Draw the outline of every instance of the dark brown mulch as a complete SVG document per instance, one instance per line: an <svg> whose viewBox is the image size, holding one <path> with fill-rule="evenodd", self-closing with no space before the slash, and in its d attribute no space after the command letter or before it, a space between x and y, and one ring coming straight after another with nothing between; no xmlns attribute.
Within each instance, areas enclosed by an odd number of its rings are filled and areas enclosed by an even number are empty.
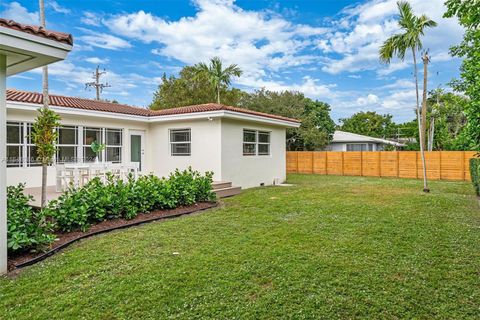
<svg viewBox="0 0 480 320"><path fill-rule="evenodd" d="M38 252L27 252L19 254L13 256L9 256L8 263L8 269L9 271L36 263L52 255L71 244L81 239L98 234L129 227L166 218L171 218L211 208L217 206L217 202L203 202L188 206L180 207L175 209L154 211L149 213L137 215L133 220L120 219L106 220L91 226L88 231L84 232L80 231L76 231L64 233L57 233L57 240L52 243L46 251Z"/></svg>

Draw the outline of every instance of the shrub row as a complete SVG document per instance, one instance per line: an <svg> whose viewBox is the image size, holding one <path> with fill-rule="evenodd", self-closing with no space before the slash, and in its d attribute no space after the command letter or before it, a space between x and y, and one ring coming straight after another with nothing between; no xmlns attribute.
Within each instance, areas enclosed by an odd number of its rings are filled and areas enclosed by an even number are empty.
<svg viewBox="0 0 480 320"><path fill-rule="evenodd" d="M12 251L17 251L35 248L39 246L51 243L55 238L53 231L67 232L79 229L85 231L93 224L106 220L119 218L132 219L141 213L147 213L154 210L171 209L196 203L215 200L215 194L212 190L212 181L213 173L208 172L204 175L191 169L183 171L177 170L167 178L159 178L153 175L143 176L135 179L131 176L125 181L109 175L104 183L98 178L94 178L81 188L67 190L57 200L51 201L46 209L36 212L28 204L30 198L23 194L24 185L8 188L8 248Z"/></svg>
<svg viewBox="0 0 480 320"><path fill-rule="evenodd" d="M473 183L477 196L480 196L480 158L474 158L470 159L470 167L472 183Z"/></svg>

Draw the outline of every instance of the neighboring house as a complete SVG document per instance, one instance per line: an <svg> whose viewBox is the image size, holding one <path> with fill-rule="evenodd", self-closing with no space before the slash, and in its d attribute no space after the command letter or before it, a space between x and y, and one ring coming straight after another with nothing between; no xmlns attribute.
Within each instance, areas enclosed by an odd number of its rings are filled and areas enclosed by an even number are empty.
<svg viewBox="0 0 480 320"><path fill-rule="evenodd" d="M391 146L395 148L404 147L405 145L394 141L378 138L361 135L343 131L335 130L332 141L327 147L327 151L380 151L384 150L386 146Z"/></svg>
<svg viewBox="0 0 480 320"><path fill-rule="evenodd" d="M245 188L271 184L284 181L286 177L286 154L285 149L286 129L301 125L298 120L217 104L206 104L154 111L148 109L87 99L50 95L50 107L61 116L58 147L55 163L78 162L93 162L95 157L89 145L95 140L107 145L101 156L101 161L121 163L138 162L143 173L152 173L158 176L167 176L176 169L185 169L190 167L201 172L214 171L214 180L231 182L235 185ZM7 90L7 178L8 186L26 182L28 188L41 186L41 169L35 161L35 147L29 137L31 126L35 119L37 110L42 104L42 95L38 93L13 90ZM55 185L55 165L49 169L48 185Z"/></svg>

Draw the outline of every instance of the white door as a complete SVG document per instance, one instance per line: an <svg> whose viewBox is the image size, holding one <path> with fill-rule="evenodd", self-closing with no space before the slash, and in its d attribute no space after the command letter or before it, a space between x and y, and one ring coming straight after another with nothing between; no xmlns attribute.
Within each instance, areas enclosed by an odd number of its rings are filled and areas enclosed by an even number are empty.
<svg viewBox="0 0 480 320"><path fill-rule="evenodd" d="M130 162L139 163L139 170L143 172L145 161L145 133L142 131L132 131L134 130L130 131Z"/></svg>

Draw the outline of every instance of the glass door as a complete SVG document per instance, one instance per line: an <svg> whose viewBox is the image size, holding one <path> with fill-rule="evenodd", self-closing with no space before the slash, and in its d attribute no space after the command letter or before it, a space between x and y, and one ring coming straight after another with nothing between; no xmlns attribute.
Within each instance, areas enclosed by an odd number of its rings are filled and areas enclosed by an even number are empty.
<svg viewBox="0 0 480 320"><path fill-rule="evenodd" d="M143 171L144 157L144 133L142 132L133 132L133 130L130 134L130 161L133 163L138 163L139 165L139 171Z"/></svg>

